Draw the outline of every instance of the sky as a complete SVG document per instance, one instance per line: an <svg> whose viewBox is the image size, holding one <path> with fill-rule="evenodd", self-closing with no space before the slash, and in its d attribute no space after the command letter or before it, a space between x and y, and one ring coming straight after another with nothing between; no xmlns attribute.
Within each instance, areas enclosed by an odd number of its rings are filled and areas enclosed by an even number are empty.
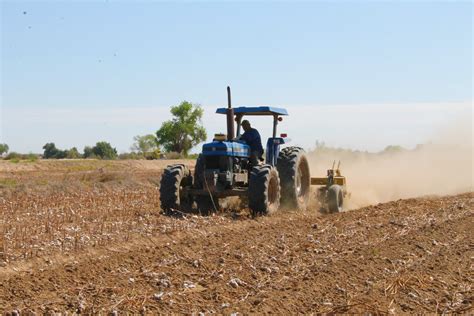
<svg viewBox="0 0 474 316"><path fill-rule="evenodd" d="M154 133L164 121L170 119L169 107L185 100L202 105L205 110L203 122L210 137L217 132L225 132L225 118L214 113L215 107L226 106L226 85L231 85L234 105L269 105L287 108L291 115L280 124L281 131L288 133L293 143L309 149L318 139L329 145L376 151L395 144L411 147L432 140L438 128L467 116L472 125L472 76L473 2L395 1L278 2L262 1L223 2L81 1L16 1L0 0L1 15L0 110L0 143L8 143L11 150L22 152L41 152L44 143L55 142L58 148L83 147L103 140L111 142L120 152L128 151L135 135ZM253 123L267 138L271 127L271 119L256 119Z"/></svg>

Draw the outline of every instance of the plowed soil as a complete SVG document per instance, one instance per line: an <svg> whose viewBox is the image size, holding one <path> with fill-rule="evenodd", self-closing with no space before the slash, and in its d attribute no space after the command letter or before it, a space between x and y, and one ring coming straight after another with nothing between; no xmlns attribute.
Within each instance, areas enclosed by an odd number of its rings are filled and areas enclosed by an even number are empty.
<svg viewBox="0 0 474 316"><path fill-rule="evenodd" d="M120 162L115 164L71 162L64 165L35 163L36 167L13 167L2 161L0 168L0 313L30 312L115 313L130 312L153 313L274 313L278 314L315 313L472 313L474 300L474 196L472 192L458 195L422 197L369 206L336 214L322 214L313 209L303 212L283 210L271 216L252 219L245 210L223 211L208 217L191 215L175 218L160 215L157 183L163 164L159 162Z"/></svg>

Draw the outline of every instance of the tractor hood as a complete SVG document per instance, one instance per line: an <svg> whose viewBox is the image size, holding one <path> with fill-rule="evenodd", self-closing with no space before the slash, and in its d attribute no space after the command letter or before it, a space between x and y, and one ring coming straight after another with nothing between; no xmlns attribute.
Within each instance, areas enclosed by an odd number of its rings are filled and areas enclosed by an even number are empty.
<svg viewBox="0 0 474 316"><path fill-rule="evenodd" d="M225 141L213 141L213 142L205 144L203 146L202 154L205 156L222 156L243 157L250 157L250 147L245 144L237 142Z"/></svg>

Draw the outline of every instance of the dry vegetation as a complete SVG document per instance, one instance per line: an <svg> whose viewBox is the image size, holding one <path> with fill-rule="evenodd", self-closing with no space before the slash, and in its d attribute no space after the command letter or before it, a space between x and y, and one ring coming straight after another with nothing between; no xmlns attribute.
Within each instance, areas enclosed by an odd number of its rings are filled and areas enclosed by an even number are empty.
<svg viewBox="0 0 474 316"><path fill-rule="evenodd" d="M261 313L272 312L280 314L318 312L426 313L473 312L473 261L474 195L469 193L444 197L429 197L395 201L333 215L322 215L312 209L307 212L281 212L272 216L253 220L243 214L219 214L211 217L189 216L178 219L160 215L157 182L165 162L155 161L39 161L34 163L14 164L0 161L0 312L29 311L48 313L67 311L89 313L105 312L222 313Z"/></svg>

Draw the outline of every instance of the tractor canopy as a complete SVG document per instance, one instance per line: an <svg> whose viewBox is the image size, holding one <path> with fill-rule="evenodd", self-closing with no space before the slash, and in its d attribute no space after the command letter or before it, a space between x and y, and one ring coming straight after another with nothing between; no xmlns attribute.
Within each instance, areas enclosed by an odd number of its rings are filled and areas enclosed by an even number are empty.
<svg viewBox="0 0 474 316"><path fill-rule="evenodd" d="M266 106L258 106L252 107L243 106L239 107L234 107L233 110L235 115L243 116L244 115L263 115L261 116L267 115L271 116L280 115L288 115L288 113L286 109L276 107ZM227 108L218 108L215 113L222 114L226 114L227 112Z"/></svg>
<svg viewBox="0 0 474 316"><path fill-rule="evenodd" d="M216 139L211 143L204 144L202 154L205 156L220 156L243 157L250 157L250 147L246 144L239 140L241 133L241 124L243 116L269 116L273 118L273 135L267 144L267 163L275 165L279 150L279 146L284 143L283 139L276 136L278 122L282 120L280 117L288 115L287 110L282 108L267 106L239 106L241 107L227 108L218 108L215 113L227 115L227 126L228 133L226 141ZM234 137L234 121L237 125L236 132L236 137ZM229 134L232 135L229 140Z"/></svg>

